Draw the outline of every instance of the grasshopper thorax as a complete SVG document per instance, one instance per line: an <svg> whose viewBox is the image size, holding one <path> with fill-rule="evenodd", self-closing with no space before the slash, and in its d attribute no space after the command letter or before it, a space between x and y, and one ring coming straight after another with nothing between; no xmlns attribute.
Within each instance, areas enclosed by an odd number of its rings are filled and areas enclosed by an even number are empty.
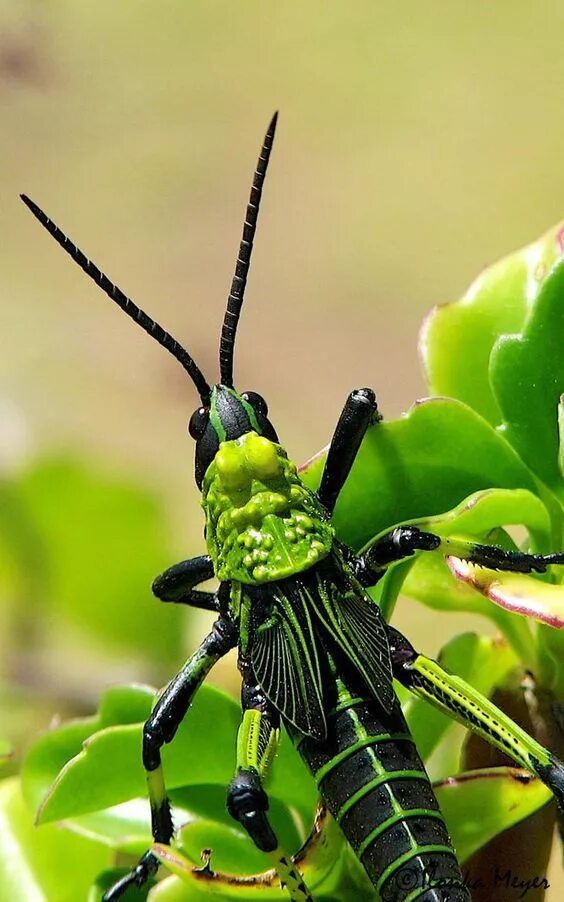
<svg viewBox="0 0 564 902"><path fill-rule="evenodd" d="M258 584L281 579L303 571L317 563L329 554L333 543L334 533L313 493L300 481L296 467L276 440L254 430L245 432L237 438L222 440L203 478L202 503L206 516L206 540L217 577L221 580L233 580L248 584Z"/></svg>

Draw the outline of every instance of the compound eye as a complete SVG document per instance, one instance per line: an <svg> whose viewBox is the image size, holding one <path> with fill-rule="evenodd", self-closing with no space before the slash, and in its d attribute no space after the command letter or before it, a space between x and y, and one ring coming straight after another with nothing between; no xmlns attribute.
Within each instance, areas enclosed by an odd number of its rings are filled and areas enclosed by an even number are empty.
<svg viewBox="0 0 564 902"><path fill-rule="evenodd" d="M257 413L266 417L268 414L268 407L266 402L262 396L255 392L249 391L243 393L241 397L249 403Z"/></svg>
<svg viewBox="0 0 564 902"><path fill-rule="evenodd" d="M198 440L204 433L209 420L209 411L206 407L201 407L192 414L189 422L188 429L190 435L194 440Z"/></svg>

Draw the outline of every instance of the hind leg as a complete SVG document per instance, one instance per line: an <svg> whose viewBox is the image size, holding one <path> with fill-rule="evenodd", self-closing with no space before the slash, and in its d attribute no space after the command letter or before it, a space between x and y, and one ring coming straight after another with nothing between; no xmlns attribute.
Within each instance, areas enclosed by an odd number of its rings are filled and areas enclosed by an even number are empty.
<svg viewBox="0 0 564 902"><path fill-rule="evenodd" d="M392 627L388 626L394 675L400 682L414 693L433 704L445 713L454 718L508 755L519 765L531 772L547 785L554 795L560 808L564 809L564 765L553 755L488 699L461 678L448 672L435 661L418 653L404 636Z"/></svg>
<svg viewBox="0 0 564 902"><path fill-rule="evenodd" d="M269 855L280 879L281 885L285 886L292 902L314 902L298 870L291 859L280 846L267 817L269 804L267 795L263 787L263 781L276 752L279 740L279 715L268 702L261 690L245 672L244 664L242 668L244 676L242 692L243 718L237 737L237 771L228 789L227 808L232 817L243 826L256 846Z"/></svg>

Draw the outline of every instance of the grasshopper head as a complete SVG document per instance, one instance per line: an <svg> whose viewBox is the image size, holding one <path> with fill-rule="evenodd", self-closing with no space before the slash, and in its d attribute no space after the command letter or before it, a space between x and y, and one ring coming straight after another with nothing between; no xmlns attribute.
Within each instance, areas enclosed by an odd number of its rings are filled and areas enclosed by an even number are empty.
<svg viewBox="0 0 564 902"><path fill-rule="evenodd" d="M192 438L196 441L195 476L197 484L201 488L203 477L208 467L215 457L219 449L220 443L235 440L250 432L254 432L274 442L279 442L276 432L269 420L267 404L259 394L251 391L240 394L233 388L219 384L212 388L208 405L200 406L193 414L189 422L188 430Z"/></svg>

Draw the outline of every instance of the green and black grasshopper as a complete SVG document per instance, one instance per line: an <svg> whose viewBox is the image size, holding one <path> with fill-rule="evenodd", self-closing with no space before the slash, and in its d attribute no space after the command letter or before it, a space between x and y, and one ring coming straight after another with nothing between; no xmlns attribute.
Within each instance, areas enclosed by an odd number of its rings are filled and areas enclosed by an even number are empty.
<svg viewBox="0 0 564 902"><path fill-rule="evenodd" d="M279 845L268 819L268 799L263 786L283 725L313 775L322 798L360 860L383 902L462 902L470 899L442 816L393 689L393 678L467 725L548 784L561 804L564 800L564 766L474 689L413 649L407 639L384 622L379 609L366 592L392 563L415 553L439 549L475 563L502 570L543 572L549 564L564 564L564 553L543 556L460 542L454 548L435 535L407 526L396 528L359 556L337 540L330 518L368 426L380 420L374 393L366 387L352 392L346 401L332 439L318 492L309 491L280 443L261 395L236 391L233 380L234 343L246 284L262 190L276 127L275 115L266 134L253 181L239 253L221 335L219 383L211 387L189 353L115 286L29 198L22 198L41 224L110 298L181 363L197 389L202 403L189 420L189 433L196 442L195 477L202 494L208 553L173 566L153 582L156 597L208 610L218 616L209 634L160 696L144 729L142 756L147 777L155 842L170 844L174 829L161 766L161 746L172 741L201 683L219 659L236 646L242 681L242 721L238 738L236 774L228 789L227 808L261 850L269 854L293 902L311 899L298 869ZM157 869L158 861L151 851L103 897L108 902L118 899L129 886L142 886ZM196 588L214 575L220 582L215 594Z"/></svg>

